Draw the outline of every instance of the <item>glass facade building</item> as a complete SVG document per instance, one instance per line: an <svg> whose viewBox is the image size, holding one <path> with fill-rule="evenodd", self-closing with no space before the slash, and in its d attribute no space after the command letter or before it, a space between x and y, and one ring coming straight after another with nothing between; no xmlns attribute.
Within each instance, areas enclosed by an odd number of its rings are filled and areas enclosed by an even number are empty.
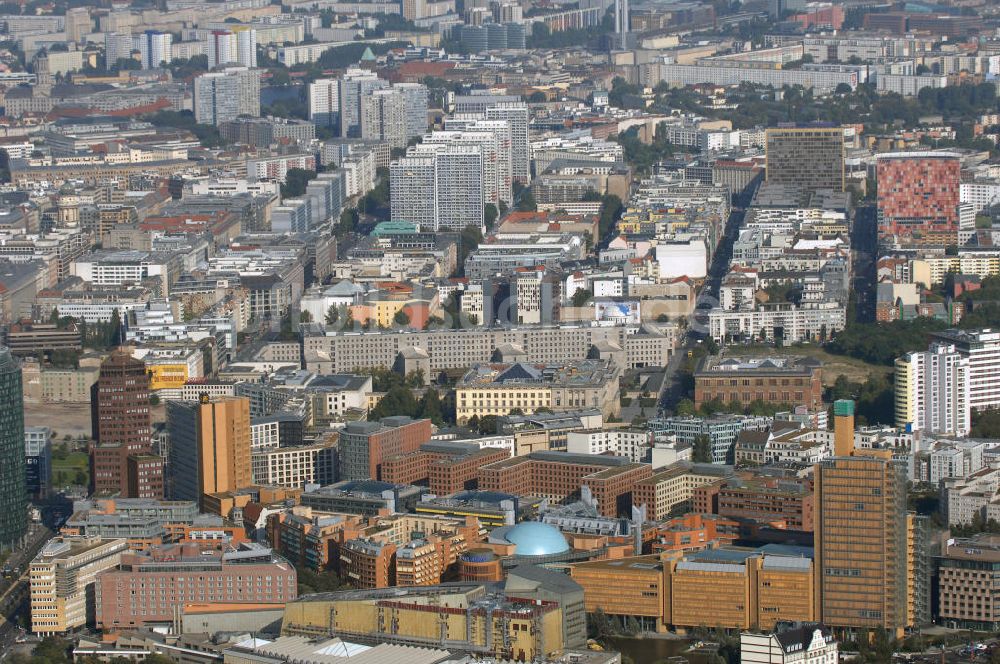
<svg viewBox="0 0 1000 664"><path fill-rule="evenodd" d="M27 496L26 481L22 378L20 365L6 347L0 349L0 549L11 546L24 536L27 528Z"/></svg>

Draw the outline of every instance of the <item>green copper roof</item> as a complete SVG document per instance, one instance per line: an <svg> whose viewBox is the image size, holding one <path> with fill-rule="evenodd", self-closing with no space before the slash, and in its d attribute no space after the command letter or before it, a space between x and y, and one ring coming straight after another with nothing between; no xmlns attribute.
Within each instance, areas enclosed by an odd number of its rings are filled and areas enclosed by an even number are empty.
<svg viewBox="0 0 1000 664"><path fill-rule="evenodd" d="M855 404L854 400L844 399L834 401L834 416L853 416L855 413Z"/></svg>
<svg viewBox="0 0 1000 664"><path fill-rule="evenodd" d="M372 231L371 235L377 237L385 235L414 234L420 230L416 224L406 221L394 220L392 221L385 221L378 223Z"/></svg>

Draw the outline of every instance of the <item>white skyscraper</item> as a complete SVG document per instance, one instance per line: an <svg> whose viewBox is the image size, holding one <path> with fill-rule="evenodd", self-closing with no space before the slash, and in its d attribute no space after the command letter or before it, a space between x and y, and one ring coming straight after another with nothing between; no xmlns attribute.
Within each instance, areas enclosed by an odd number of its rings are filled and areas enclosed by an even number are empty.
<svg viewBox="0 0 1000 664"><path fill-rule="evenodd" d="M500 171L500 164L502 160L500 143L493 132L468 130L462 131L446 131L427 133L422 141L424 145L442 144L463 145L474 145L480 148L483 159L483 191L484 195L483 204L493 204L499 210L500 200L510 203L510 193L508 188L504 198L501 198L502 177Z"/></svg>
<svg viewBox="0 0 1000 664"><path fill-rule="evenodd" d="M390 167L391 219L417 223L423 228L434 231L459 230L469 225L482 226L484 190L482 149L477 145L435 143L412 146L406 156L392 163Z"/></svg>
<svg viewBox="0 0 1000 664"><path fill-rule="evenodd" d="M403 95L392 89L372 91L370 95L362 99L362 108L360 138L386 141L391 148L405 148L407 141L405 115L405 101Z"/></svg>
<svg viewBox="0 0 1000 664"><path fill-rule="evenodd" d="M241 27L236 30L236 37L237 55L236 62L241 66L252 68L257 67L257 47L256 30L245 27Z"/></svg>
<svg viewBox="0 0 1000 664"><path fill-rule="evenodd" d="M194 112L197 123L217 125L243 115L260 116L260 70L238 67L231 67L222 71L205 73L197 77L194 84Z"/></svg>
<svg viewBox="0 0 1000 664"><path fill-rule="evenodd" d="M379 78L374 72L360 69L348 69L339 81L339 88L338 95L340 106L340 136L350 138L360 137L361 127L361 116L363 108L362 100L376 90L390 88L389 82Z"/></svg>
<svg viewBox="0 0 1000 664"><path fill-rule="evenodd" d="M395 83L392 88L404 96L406 131L407 140L423 135L427 131L428 121L429 91L425 85L418 83Z"/></svg>
<svg viewBox="0 0 1000 664"><path fill-rule="evenodd" d="M171 55L172 34L148 30L134 37L134 48L140 52L141 60L142 69L152 69L160 67L164 63L170 63Z"/></svg>
<svg viewBox="0 0 1000 664"><path fill-rule="evenodd" d="M206 52L210 69L223 65L237 63L238 53L237 38L235 33L227 30L216 30L209 33Z"/></svg>
<svg viewBox="0 0 1000 664"><path fill-rule="evenodd" d="M630 15L629 0L615 0L614 4L615 20L615 31L619 40L618 47L623 49L627 48L628 40L628 35L630 31Z"/></svg>
<svg viewBox="0 0 1000 664"><path fill-rule="evenodd" d="M979 330L961 330L953 329L932 334L933 340L953 345L958 353L969 360L969 399L971 408L977 410L996 408L1000 407L1000 346L1000 330L986 328Z"/></svg>
<svg viewBox="0 0 1000 664"><path fill-rule="evenodd" d="M896 360L895 412L897 426L912 431L922 431L933 434L964 436L968 434L970 427L970 361L957 352L954 345L934 342L926 352L912 352Z"/></svg>
<svg viewBox="0 0 1000 664"><path fill-rule="evenodd" d="M527 185L530 181L529 110L526 104L519 102L501 102L487 108L484 115L486 120L504 120L510 123L511 132L512 175L513 180Z"/></svg>
<svg viewBox="0 0 1000 664"><path fill-rule="evenodd" d="M113 68L119 59L129 59L131 52L135 47L135 41L131 35L114 33L105 33L105 58L107 70Z"/></svg>
<svg viewBox="0 0 1000 664"><path fill-rule="evenodd" d="M308 92L309 113L307 118L318 126L331 127L338 125L340 112L339 79L318 79L309 85Z"/></svg>
<svg viewBox="0 0 1000 664"><path fill-rule="evenodd" d="M496 174L497 182L496 186L498 199L508 204L512 204L512 159L510 122L503 120L485 120L475 114L461 114L444 120L444 127L446 131L490 132L495 136L498 146L496 168Z"/></svg>
<svg viewBox="0 0 1000 664"><path fill-rule="evenodd" d="M409 155L390 163L390 195L391 219L408 221L426 229L436 229L438 223L436 189L437 176L436 159L434 155L413 156Z"/></svg>

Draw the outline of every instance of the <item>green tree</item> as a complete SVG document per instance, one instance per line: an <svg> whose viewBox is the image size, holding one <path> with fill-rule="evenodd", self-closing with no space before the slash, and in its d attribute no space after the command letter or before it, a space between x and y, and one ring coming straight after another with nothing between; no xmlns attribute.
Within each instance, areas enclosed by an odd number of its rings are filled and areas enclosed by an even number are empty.
<svg viewBox="0 0 1000 664"><path fill-rule="evenodd" d="M484 210L484 225L487 230L491 230L493 227L499 215L499 213L496 206L491 203L485 205Z"/></svg>
<svg viewBox="0 0 1000 664"><path fill-rule="evenodd" d="M599 212L599 235L603 238L611 231L622 212L624 208L621 199L617 195L611 194L603 196L601 206Z"/></svg>
<svg viewBox="0 0 1000 664"><path fill-rule="evenodd" d="M524 212L530 212L537 211L537 205L534 197L530 189L525 189L522 193L517 204L517 210Z"/></svg>
<svg viewBox="0 0 1000 664"><path fill-rule="evenodd" d="M592 298L593 294L591 291L583 288L577 288L571 299L573 307L582 307Z"/></svg>
<svg viewBox="0 0 1000 664"><path fill-rule="evenodd" d="M283 199L302 196L305 192L308 182L316 177L316 171L297 168L289 168L286 173L285 181L281 186L281 194Z"/></svg>
<svg viewBox="0 0 1000 664"><path fill-rule="evenodd" d="M439 394L436 389L427 389L419 402L418 417L429 419L436 425L441 426L445 424L445 419Z"/></svg>
<svg viewBox="0 0 1000 664"><path fill-rule="evenodd" d="M608 617L599 606L595 611L587 616L588 638L600 639L614 635L612 624Z"/></svg>
<svg viewBox="0 0 1000 664"><path fill-rule="evenodd" d="M287 69L281 68L270 69L270 84L278 86L288 86L291 82L291 78Z"/></svg>
<svg viewBox="0 0 1000 664"><path fill-rule="evenodd" d="M357 210L353 208L342 210L337 230L337 235L342 237L350 233L354 232L358 221L358 214Z"/></svg>
<svg viewBox="0 0 1000 664"><path fill-rule="evenodd" d="M458 271L464 271L464 263L469 254L476 250L483 238L480 228L474 225L469 225L462 229L459 236L458 259Z"/></svg>
<svg viewBox="0 0 1000 664"><path fill-rule="evenodd" d="M400 309L394 314L393 319L394 323L400 326L407 326L410 324L411 320L410 316L406 313L405 309Z"/></svg>
<svg viewBox="0 0 1000 664"><path fill-rule="evenodd" d="M339 318L339 313L338 309L336 305L331 305L328 309L326 313L325 320L326 325L335 325Z"/></svg>
<svg viewBox="0 0 1000 664"><path fill-rule="evenodd" d="M175 660L168 656L158 653L152 653L147 655L143 659L143 664L175 664Z"/></svg>
<svg viewBox="0 0 1000 664"><path fill-rule="evenodd" d="M692 453L692 461L698 463L710 463L713 461L712 446L710 436L703 434L699 434L694 437Z"/></svg>
<svg viewBox="0 0 1000 664"><path fill-rule="evenodd" d="M68 654L69 649L72 647L72 643L64 639L54 636L50 636L44 638L32 651L33 658L37 658L42 660L48 664L67 664L70 660Z"/></svg>
<svg viewBox="0 0 1000 664"><path fill-rule="evenodd" d="M303 324L312 322L312 316L308 310L302 310L299 315L299 322Z"/></svg>
<svg viewBox="0 0 1000 664"><path fill-rule="evenodd" d="M694 402L686 398L679 401L675 409L676 416L693 416L696 414L696 410Z"/></svg>
<svg viewBox="0 0 1000 664"><path fill-rule="evenodd" d="M107 347L115 347L122 344L124 341L122 334L122 322L119 310L117 308L113 310L108 329L105 345Z"/></svg>
<svg viewBox="0 0 1000 664"><path fill-rule="evenodd" d="M409 388L414 389L424 386L426 377L422 369L415 369L415 370L408 372L404 378L404 385Z"/></svg>
<svg viewBox="0 0 1000 664"><path fill-rule="evenodd" d="M400 385L390 388L374 407L368 412L368 421L378 421L386 417L397 415L415 416L418 411L418 403L409 388Z"/></svg>
<svg viewBox="0 0 1000 664"><path fill-rule="evenodd" d="M486 415L479 419L478 426L479 432L483 434L493 434L497 433L497 420L496 416L490 415Z"/></svg>

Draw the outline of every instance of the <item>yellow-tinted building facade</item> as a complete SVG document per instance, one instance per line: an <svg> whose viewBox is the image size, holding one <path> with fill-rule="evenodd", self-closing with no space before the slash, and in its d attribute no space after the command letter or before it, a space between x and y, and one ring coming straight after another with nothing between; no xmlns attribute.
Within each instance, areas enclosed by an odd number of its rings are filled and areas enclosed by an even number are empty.
<svg viewBox="0 0 1000 664"><path fill-rule="evenodd" d="M60 634L83 627L87 624L88 602L93 603L93 586L100 572L116 567L120 561L122 553L128 550L128 543L125 539L75 538L68 537L50 540L29 564L29 585L31 613L31 631L42 636Z"/></svg>
<svg viewBox="0 0 1000 664"><path fill-rule="evenodd" d="M756 550L725 548L714 552L703 552L683 558L650 555L618 560L603 560L574 564L571 569L571 577L584 588L586 610L590 613L600 610L611 616L636 616L646 629L683 631L701 626L743 630L750 629L771 630L778 621L813 621L815 616L813 563L809 558L790 555L763 554Z"/></svg>
<svg viewBox="0 0 1000 664"><path fill-rule="evenodd" d="M338 593L321 599L305 598L286 604L281 634L319 637L336 635L346 640L432 646L447 642L449 648L516 661L542 659L563 649L562 610L555 602L517 600L487 595L485 586L471 584L420 588L413 594L399 588L389 595L384 591Z"/></svg>
<svg viewBox="0 0 1000 664"><path fill-rule="evenodd" d="M150 389L154 390L178 388L183 387L189 378L187 363L178 363L176 364L153 364L147 367L147 371L150 377Z"/></svg>
<svg viewBox="0 0 1000 664"><path fill-rule="evenodd" d="M815 502L823 507L816 512L814 533L817 577L818 620L831 627L867 630L882 628L899 634L908 623L909 563L908 531L906 513L906 479L901 465L893 460L887 450L858 450L854 456L829 458L817 465L815 475ZM859 456L863 452L873 456Z"/></svg>
<svg viewBox="0 0 1000 664"><path fill-rule="evenodd" d="M199 483L200 495L233 492L252 486L251 445L249 400L241 397L220 398L213 400L203 396L198 409Z"/></svg>

